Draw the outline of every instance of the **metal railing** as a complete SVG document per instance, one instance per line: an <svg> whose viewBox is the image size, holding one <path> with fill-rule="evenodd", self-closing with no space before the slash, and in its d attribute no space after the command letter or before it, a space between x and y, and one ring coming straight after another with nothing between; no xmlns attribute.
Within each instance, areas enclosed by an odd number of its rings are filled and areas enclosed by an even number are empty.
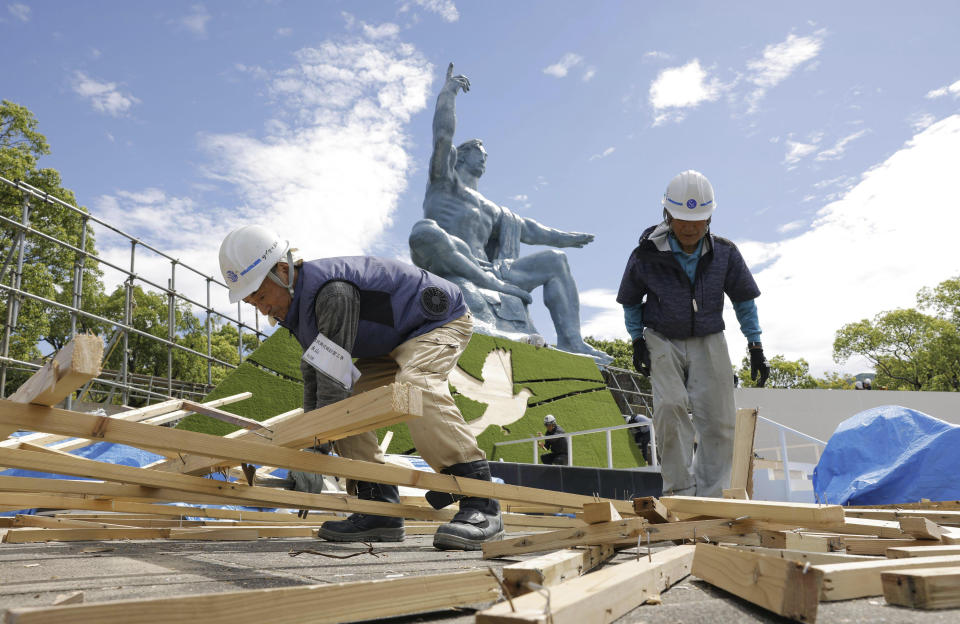
<svg viewBox="0 0 960 624"><path fill-rule="evenodd" d="M537 465L539 458L538 443L550 439L566 438L568 447L567 466L573 466L573 437L578 436L605 432L607 467L613 469L613 457L611 431L630 429L649 425L650 435L651 460L650 466L657 469L659 465L656 450L656 437L652 420L643 416L638 416L643 420L639 422L609 427L567 432L560 434L546 435L494 443L494 457L497 447L532 442L532 463Z"/></svg>
<svg viewBox="0 0 960 624"><path fill-rule="evenodd" d="M180 383L173 376L173 351L177 349L206 361L208 386L212 386L213 365L235 369L235 365L212 356L212 335L215 316L238 328L237 351L240 361L243 357L244 332L252 333L259 339L267 337L259 328L259 316L255 311L253 326L242 321L242 307L238 301L236 317L219 312L211 304L211 286L227 289L226 283L169 255L146 242L91 214L23 181L12 181L0 176L0 182L20 191L23 197L20 221L0 215L0 228L11 230L13 243L0 269L0 291L7 293L7 313L0 351L0 396L5 398L8 366L40 367L35 363L23 362L10 358L10 337L17 329L23 299L40 302L45 308L67 311L70 316L70 338L76 335L78 318L82 317L116 328L113 340L120 339L122 346L120 369L112 380L99 379L95 382L120 391L125 405L132 396L166 398L175 394L174 387ZM29 241L34 239L59 246L75 255L72 283L58 286L71 289L71 302L67 305L22 289L25 252ZM122 274L124 293L123 318L119 320L103 317L84 309L83 284L88 259ZM131 333L166 346L167 356L166 394L153 390L153 379L147 389L139 387L129 366L129 338ZM141 283L167 297L167 337L156 336L133 327L134 288ZM80 220L80 247L32 227L30 218L31 202L38 201L62 210ZM121 237L130 244L129 268L121 266L86 250L86 237L89 224L96 224ZM175 325L178 301L200 309L205 317L206 354L178 343ZM170 275L165 286L136 272L137 249L157 255L170 263ZM176 289L177 267L204 279L206 287L206 303L199 302ZM14 267L8 284L4 283L8 267ZM111 349L106 349L104 358L108 357Z"/></svg>
<svg viewBox="0 0 960 624"><path fill-rule="evenodd" d="M632 370L608 366L600 368L606 384L623 414L628 415L638 414L648 418L652 417L653 411L653 399L652 394L642 392L639 385L640 374Z"/></svg>

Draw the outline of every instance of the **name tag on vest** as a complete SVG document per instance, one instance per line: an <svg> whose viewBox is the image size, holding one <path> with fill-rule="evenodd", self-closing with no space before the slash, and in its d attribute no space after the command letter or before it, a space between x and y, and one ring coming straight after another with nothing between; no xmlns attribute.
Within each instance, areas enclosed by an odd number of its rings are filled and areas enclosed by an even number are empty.
<svg viewBox="0 0 960 624"><path fill-rule="evenodd" d="M344 349L326 337L322 333L318 333L317 337L305 352L302 359L318 371L341 385L348 390L352 389L354 384L361 374L359 370L353 363L350 354Z"/></svg>

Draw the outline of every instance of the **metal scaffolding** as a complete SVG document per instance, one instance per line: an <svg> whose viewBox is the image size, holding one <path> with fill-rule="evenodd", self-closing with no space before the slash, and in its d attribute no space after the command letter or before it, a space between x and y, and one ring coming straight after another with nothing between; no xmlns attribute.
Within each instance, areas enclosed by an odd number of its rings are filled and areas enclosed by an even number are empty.
<svg viewBox="0 0 960 624"><path fill-rule="evenodd" d="M124 406L132 399L152 400L171 397L198 398L212 390L213 366L236 368L233 364L214 357L212 353L213 318L218 317L227 323L236 325L238 332L238 356L243 359L243 342L245 330L261 339L267 336L259 330L259 316L255 311L253 326L242 321L242 308L238 301L236 318L217 311L211 305L211 287L228 288L222 281L188 265L109 223L20 180L12 181L0 176L0 183L17 189L22 195L21 213L19 221L0 215L0 227L13 242L0 267L0 290L7 296L7 311L0 350L0 398L7 396L7 370L34 371L40 364L17 360L10 357L11 336L15 335L24 299L40 302L48 310L64 310L70 313L70 339L76 334L78 318L83 317L114 327L113 334L107 341L103 363L119 342L123 355L119 371L106 371L93 383L108 389L110 400L118 390ZM71 289L71 304L64 304L25 290L22 280L26 247L35 240L48 242L73 252L75 257L71 283L58 286ZM122 319L107 318L84 309L83 282L88 258L123 275L124 302ZM167 297L167 331L165 339L133 327L133 290L141 283ZM81 227L80 246L76 247L48 233L42 232L31 225L31 204L42 202L78 219ZM165 345L167 350L167 373L165 377L137 375L129 369L129 338L131 333ZM129 268L120 266L86 250L87 229L91 222L126 240L130 244ZM177 343L175 324L177 302L185 302L205 315L206 354ZM173 354L175 348L205 360L207 369L206 384L184 382L173 377ZM170 263L170 275L165 286L136 273L137 249L157 255ZM206 283L206 303L197 301L176 290L177 267L200 278ZM80 394L90 389L89 383Z"/></svg>

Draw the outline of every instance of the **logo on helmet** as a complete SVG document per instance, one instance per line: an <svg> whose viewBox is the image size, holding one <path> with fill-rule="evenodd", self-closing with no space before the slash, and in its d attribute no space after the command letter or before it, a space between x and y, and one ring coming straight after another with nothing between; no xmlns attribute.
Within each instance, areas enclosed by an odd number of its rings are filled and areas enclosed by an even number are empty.
<svg viewBox="0 0 960 624"><path fill-rule="evenodd" d="M697 204L696 200L692 199L688 199L686 203L687 208L692 210L696 208Z"/></svg>
<svg viewBox="0 0 960 624"><path fill-rule="evenodd" d="M237 274L231 270L226 271L226 276L230 282L237 282L238 278Z"/></svg>

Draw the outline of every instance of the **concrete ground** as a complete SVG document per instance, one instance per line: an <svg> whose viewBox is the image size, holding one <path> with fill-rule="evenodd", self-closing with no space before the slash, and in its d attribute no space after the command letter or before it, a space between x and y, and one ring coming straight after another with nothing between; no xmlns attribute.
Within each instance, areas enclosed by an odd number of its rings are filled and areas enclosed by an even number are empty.
<svg viewBox="0 0 960 624"><path fill-rule="evenodd" d="M374 545L379 558L366 553L343 561L307 553L292 557L291 551L316 550L332 554L347 554L366 550L362 545L338 544L302 538L266 539L250 542L218 542L169 540L16 544L0 544L0 616L9 608L52 605L59 596L81 590L86 602L193 594L378 579L396 575L414 576L506 565L515 560L484 561L478 553L435 551L431 536L411 536L403 543ZM616 621L637 624L711 624L786 621L690 576L662 595L662 604L641 606ZM818 623L896 623L951 624L960 621L960 610L925 612L887 606L882 597L820 604ZM379 620L396 624L417 622L472 624L474 610L464 608ZM635 551L624 551L615 561L635 557Z"/></svg>

